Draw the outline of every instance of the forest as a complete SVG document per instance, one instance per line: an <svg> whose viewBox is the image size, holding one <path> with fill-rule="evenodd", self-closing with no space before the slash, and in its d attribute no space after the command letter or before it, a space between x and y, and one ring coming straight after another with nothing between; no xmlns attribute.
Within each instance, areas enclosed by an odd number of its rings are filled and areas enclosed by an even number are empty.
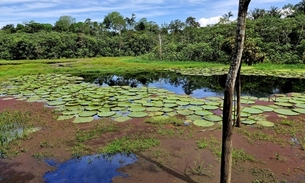
<svg viewBox="0 0 305 183"><path fill-rule="evenodd" d="M118 12L112 12L104 16L103 22L93 22L89 17L83 22L76 22L76 19L70 16L62 16L56 21L54 25L45 23L38 23L34 21L24 22L16 25L9 24L1 28L0 33L0 59L11 60L24 60L70 58L136 56L141 56L142 59L153 60L176 61L192 61L226 63L230 62L230 57L235 40L236 28L236 21L231 21L233 14L229 12L223 15L216 24L201 27L194 17L189 17L184 21L177 19L170 22L159 25L152 21L148 21L145 17L136 22L136 15L133 14L129 17L124 17ZM281 8L273 6L268 10L256 8L249 11L247 19L247 26L245 46L243 57L244 62L250 65L259 62L266 62L278 64L305 64L305 1L304 0L294 5L289 3Z"/></svg>

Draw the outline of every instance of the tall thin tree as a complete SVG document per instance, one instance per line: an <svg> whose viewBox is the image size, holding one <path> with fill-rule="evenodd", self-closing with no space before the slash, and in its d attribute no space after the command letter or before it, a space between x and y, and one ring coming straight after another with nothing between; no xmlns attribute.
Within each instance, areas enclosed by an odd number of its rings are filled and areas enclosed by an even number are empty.
<svg viewBox="0 0 305 183"><path fill-rule="evenodd" d="M246 21L247 11L251 0L239 0L239 5L238 12L236 33L234 53L231 59L230 69L227 76L224 93L223 114L223 119L222 124L223 122L222 141L222 147L220 181L222 183L231 183L232 159L232 141L233 127L232 114L233 102L234 90L237 76L240 68L243 49L245 35Z"/></svg>

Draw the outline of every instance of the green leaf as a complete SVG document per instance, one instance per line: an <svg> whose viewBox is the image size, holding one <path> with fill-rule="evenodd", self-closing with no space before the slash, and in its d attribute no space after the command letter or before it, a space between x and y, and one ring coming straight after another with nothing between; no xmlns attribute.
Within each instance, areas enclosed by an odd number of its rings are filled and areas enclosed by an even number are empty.
<svg viewBox="0 0 305 183"><path fill-rule="evenodd" d="M204 120L195 120L193 123L194 125L202 127L209 127L214 125L214 122L212 122Z"/></svg>

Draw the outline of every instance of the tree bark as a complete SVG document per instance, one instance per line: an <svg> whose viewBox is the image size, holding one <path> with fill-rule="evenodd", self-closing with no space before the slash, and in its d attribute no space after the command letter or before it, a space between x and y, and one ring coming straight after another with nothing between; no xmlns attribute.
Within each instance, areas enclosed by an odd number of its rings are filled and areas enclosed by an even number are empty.
<svg viewBox="0 0 305 183"><path fill-rule="evenodd" d="M232 157L232 133L233 128L232 115L232 111L234 91L236 79L240 66L243 49L245 33L246 17L249 4L251 0L239 0L238 16L237 21L236 35L234 53L231 59L230 69L227 76L224 93L223 114L223 118L222 125L223 123L222 140L222 148L220 178L220 183L231 183Z"/></svg>
<svg viewBox="0 0 305 183"><path fill-rule="evenodd" d="M236 127L240 127L241 123L241 78L240 74L241 68L241 63L237 74L236 87L237 102L236 105L237 105L236 112L237 117L236 118Z"/></svg>

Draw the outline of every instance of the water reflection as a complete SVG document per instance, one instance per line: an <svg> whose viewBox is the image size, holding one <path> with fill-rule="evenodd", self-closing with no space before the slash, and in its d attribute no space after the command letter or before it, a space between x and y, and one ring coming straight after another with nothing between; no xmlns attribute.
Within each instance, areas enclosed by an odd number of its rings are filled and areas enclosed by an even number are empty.
<svg viewBox="0 0 305 183"><path fill-rule="evenodd" d="M142 72L138 73L114 74L82 74L78 76L84 77L86 82L92 82L104 86L113 86L120 85L118 86L128 85L132 87L147 86L151 86L159 88L163 88L174 92L178 94L184 94L199 98L210 96L222 96L226 79L226 75L204 76L188 76L170 72ZM250 95L260 97L276 93L303 92L305 91L305 80L303 79L289 78L291 79L266 76L242 76L242 95Z"/></svg>
<svg viewBox="0 0 305 183"><path fill-rule="evenodd" d="M58 163L53 160L47 159L45 161L48 165L53 166L57 166L56 170L51 172L47 172L44 176L45 182L50 183L73 183L77 182L82 183L88 182L93 183L111 183L113 177L120 176L128 176L124 174L117 172L116 169L133 163L137 160L136 156L132 154L128 155L122 154L118 154L108 157L96 155L86 156L79 158L72 159L62 163Z"/></svg>

